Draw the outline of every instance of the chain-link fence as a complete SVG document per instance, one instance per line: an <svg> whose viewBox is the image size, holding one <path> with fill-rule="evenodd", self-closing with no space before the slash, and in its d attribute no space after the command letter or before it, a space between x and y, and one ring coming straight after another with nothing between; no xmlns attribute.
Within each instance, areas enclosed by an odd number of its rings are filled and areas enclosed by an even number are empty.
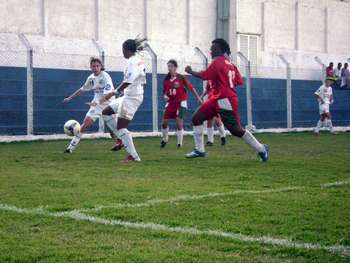
<svg viewBox="0 0 350 263"><path fill-rule="evenodd" d="M82 85L91 73L89 67L89 60L91 56L103 56L106 69L111 76L116 86L121 83L123 76L123 68L126 62L122 56L117 56L102 52L102 48L86 54L71 54L48 52L33 48L27 42L18 44L21 48L14 49L0 50L0 134L5 135L34 134L54 134L63 132L63 123L69 119L75 119L81 122L88 110L87 102L91 101L93 94L89 93L84 94L68 104L63 104L63 98L71 94ZM310 127L314 126L318 118L318 104L313 92L322 84L324 72L320 69L296 69L286 61L285 66L276 68L270 67L250 67L249 60L243 61L242 56L238 67L245 79L244 87L236 87L240 103L239 108L242 124L253 129ZM158 58L150 46L142 55L145 61L147 70L147 82L144 101L130 126L132 131L157 131L161 123L165 103L162 96L163 82L167 68L167 60ZM335 101L331 108L334 126L350 126L350 109L347 104L350 99L350 91L345 89L334 89ZM183 73L185 65L189 64L196 70L203 70L208 62L204 53L195 48L196 60L186 61L179 61L179 71ZM191 130L190 116L199 105L193 97L189 95L189 109L186 119L185 129ZM192 77L188 77L200 95L203 90L203 82ZM103 121L95 122L91 131L103 131ZM21 36L16 40L21 43Z"/></svg>

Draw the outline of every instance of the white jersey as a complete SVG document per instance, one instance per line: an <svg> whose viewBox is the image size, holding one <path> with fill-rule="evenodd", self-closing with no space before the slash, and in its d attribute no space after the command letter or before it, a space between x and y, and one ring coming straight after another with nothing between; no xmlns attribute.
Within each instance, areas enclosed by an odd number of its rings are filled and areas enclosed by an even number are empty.
<svg viewBox="0 0 350 263"><path fill-rule="evenodd" d="M332 92L332 87L328 87L324 85L323 85L314 93L317 95L322 99L325 104L329 104L333 103L332 98L333 93ZM319 104L321 105L321 100L319 100Z"/></svg>
<svg viewBox="0 0 350 263"><path fill-rule="evenodd" d="M107 106L114 98L113 97L111 98L107 101L102 104L100 104L100 100L107 94L114 91L112 80L109 74L104 71L100 71L102 72L98 75L96 76L92 73L87 79L83 86L82 85L81 90L84 92L94 90L94 95L93 102L95 102L99 105L103 106Z"/></svg>
<svg viewBox="0 0 350 263"><path fill-rule="evenodd" d="M143 85L147 84L146 83L146 73L145 64L143 60L139 57L136 55L134 56L133 56L128 59L127 68L125 69L123 83L129 83L130 85L125 88L124 93L125 96L133 97L143 95L144 91Z"/></svg>

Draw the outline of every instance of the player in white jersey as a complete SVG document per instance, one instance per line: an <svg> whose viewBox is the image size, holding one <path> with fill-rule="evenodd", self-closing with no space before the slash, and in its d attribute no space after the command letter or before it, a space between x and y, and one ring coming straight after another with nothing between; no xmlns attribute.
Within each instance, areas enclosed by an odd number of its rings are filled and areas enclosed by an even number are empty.
<svg viewBox="0 0 350 263"><path fill-rule="evenodd" d="M329 106L333 103L333 97L332 86L334 82L334 78L330 77L327 77L327 78L324 85L320 86L320 87L315 93L316 96L318 100L319 106L320 120L319 120L315 129L315 134L319 134L320 129L323 127L328 127L330 130L330 132L333 132L333 128L331 119L331 115L329 110Z"/></svg>
<svg viewBox="0 0 350 263"><path fill-rule="evenodd" d="M104 102L114 95L118 97L103 110L103 118L110 129L121 139L128 154L127 158L125 160L126 162L135 161L141 161L141 160L135 148L131 134L127 128L129 123L133 118L136 112L143 101L144 86L146 83L146 72L145 65L142 59L138 56L137 52L142 49L142 44L145 39L139 40L128 39L123 44L123 54L126 59L128 59L127 66L124 73L124 77L123 81L116 90L111 92L104 97L101 102ZM111 117L114 113L118 115L118 121Z"/></svg>
<svg viewBox="0 0 350 263"><path fill-rule="evenodd" d="M114 91L112 80L109 74L106 71L105 73L102 62L99 58L90 58L90 68L93 73L88 77L86 81L80 89L76 90L73 94L68 97L64 99L64 103L70 102L73 98L81 95L82 93L90 91L94 91L94 97L92 101L87 103L90 107L81 126L80 133L74 136L67 148L66 147L65 153L72 153L80 141L82 134L92 126L94 122L102 116L102 111L113 99L112 97L100 104L101 99L107 94Z"/></svg>

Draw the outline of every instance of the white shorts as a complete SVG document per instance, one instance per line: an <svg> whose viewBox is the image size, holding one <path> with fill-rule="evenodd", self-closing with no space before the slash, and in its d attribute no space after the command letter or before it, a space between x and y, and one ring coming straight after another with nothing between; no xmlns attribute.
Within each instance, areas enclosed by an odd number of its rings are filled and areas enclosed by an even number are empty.
<svg viewBox="0 0 350 263"><path fill-rule="evenodd" d="M329 113L329 104L327 103L323 103L325 104L321 104L320 103L319 108L320 115L327 113Z"/></svg>
<svg viewBox="0 0 350 263"><path fill-rule="evenodd" d="M86 117L87 117L91 118L94 122L101 117L102 117L102 112L104 108L103 106L99 105L95 106L91 106L89 110L86 115Z"/></svg>
<svg viewBox="0 0 350 263"><path fill-rule="evenodd" d="M112 109L118 116L118 117L129 120L132 120L140 105L142 104L143 100L143 95L139 95L139 96L132 97L124 96L116 99L112 101L109 105Z"/></svg>

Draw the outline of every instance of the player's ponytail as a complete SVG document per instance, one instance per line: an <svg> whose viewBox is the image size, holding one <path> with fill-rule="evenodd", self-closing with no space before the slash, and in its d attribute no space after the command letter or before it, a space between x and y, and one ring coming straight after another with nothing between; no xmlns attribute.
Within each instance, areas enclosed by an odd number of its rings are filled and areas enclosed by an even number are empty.
<svg viewBox="0 0 350 263"><path fill-rule="evenodd" d="M129 39L127 40L123 43L123 48L133 53L144 50L144 45L147 40L146 38L137 38L133 39Z"/></svg>

